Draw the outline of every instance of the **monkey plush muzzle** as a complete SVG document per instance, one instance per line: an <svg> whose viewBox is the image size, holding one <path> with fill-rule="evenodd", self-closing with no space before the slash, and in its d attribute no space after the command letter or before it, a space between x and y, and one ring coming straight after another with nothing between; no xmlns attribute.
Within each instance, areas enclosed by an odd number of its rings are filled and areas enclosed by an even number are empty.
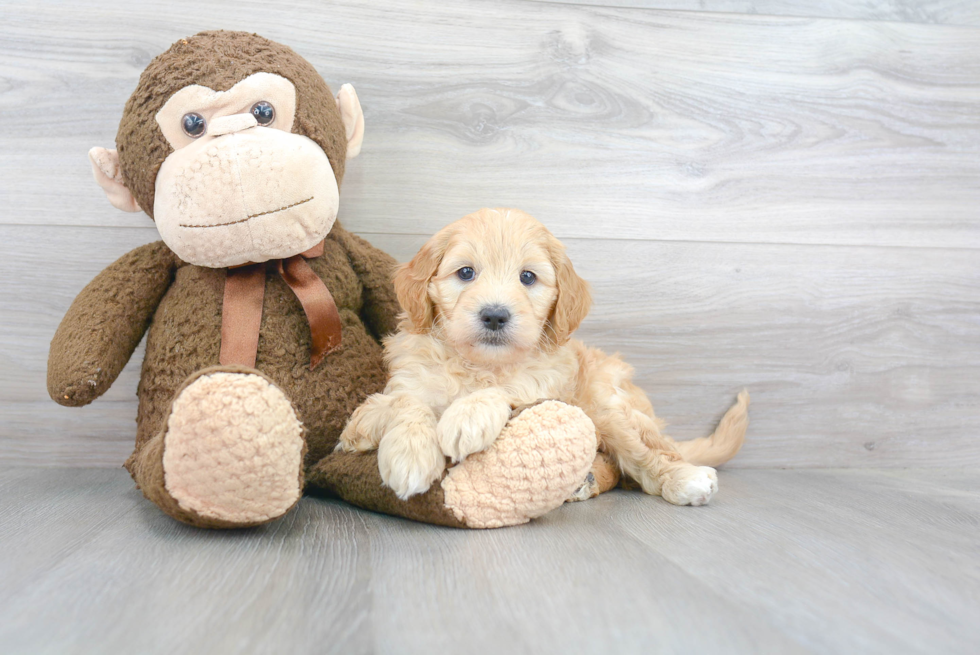
<svg viewBox="0 0 980 655"><path fill-rule="evenodd" d="M215 268L285 258L302 252L322 241L335 221L339 205L339 192L329 160L317 144L305 136L257 126L251 114L237 114L213 120L209 133L172 153L161 166L155 186L154 214L162 239L182 259L193 264Z"/></svg>

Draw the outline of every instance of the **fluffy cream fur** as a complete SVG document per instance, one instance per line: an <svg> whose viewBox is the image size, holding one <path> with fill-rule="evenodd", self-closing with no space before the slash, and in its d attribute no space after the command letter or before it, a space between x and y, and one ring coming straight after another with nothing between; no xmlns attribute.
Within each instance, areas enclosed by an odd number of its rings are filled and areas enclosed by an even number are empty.
<svg viewBox="0 0 980 655"><path fill-rule="evenodd" d="M748 394L743 392L712 437L691 442L687 461L684 446L667 437L645 394L632 383L633 369L623 361L569 338L589 311L591 300L588 284L576 274L562 244L539 222L517 209L485 209L461 219L438 232L395 277L396 290L404 312L399 332L386 340L386 358L392 375L384 393L372 396L352 416L338 447L350 450L378 449L382 478L402 499L423 492L443 474L446 456L457 462L488 447L500 434L513 408L542 399L556 399L582 408L596 426L600 447L647 492L681 505L706 504L718 488L714 469L700 464L718 464L734 455L741 445L747 423ZM490 307L507 310L506 324L491 331L483 314Z"/></svg>

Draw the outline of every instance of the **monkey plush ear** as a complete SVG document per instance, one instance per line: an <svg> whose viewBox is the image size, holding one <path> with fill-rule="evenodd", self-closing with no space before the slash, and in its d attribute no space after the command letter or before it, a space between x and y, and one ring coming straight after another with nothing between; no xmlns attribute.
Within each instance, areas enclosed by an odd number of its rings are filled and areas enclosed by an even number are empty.
<svg viewBox="0 0 980 655"><path fill-rule="evenodd" d="M124 211L137 212L143 211L130 191L124 184L116 150L96 147L89 150L89 157L91 161L95 180L104 191L107 197L113 206Z"/></svg>
<svg viewBox="0 0 980 655"><path fill-rule="evenodd" d="M336 100L346 130L347 146L347 159L354 158L359 154L364 134L364 119L360 103L353 86L349 84L343 84L337 96Z"/></svg>

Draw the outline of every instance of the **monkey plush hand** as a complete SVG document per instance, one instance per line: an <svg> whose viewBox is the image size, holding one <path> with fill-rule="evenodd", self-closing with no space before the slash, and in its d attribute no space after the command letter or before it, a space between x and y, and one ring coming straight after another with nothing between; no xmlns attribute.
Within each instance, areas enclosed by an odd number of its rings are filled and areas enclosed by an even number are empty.
<svg viewBox="0 0 980 655"><path fill-rule="evenodd" d="M441 524L472 527L518 522L541 512L520 485L509 487L494 481L522 479L521 462L461 468L447 491L438 482L425 494L403 502L381 484L376 454L333 452L341 431L356 406L386 385L380 338L395 329L399 309L390 278L395 261L336 222L345 160L359 153L365 126L355 90L345 84L335 98L314 68L289 48L250 33L215 31L180 40L149 64L124 110L114 150L94 148L90 154L96 179L113 205L129 212L145 211L155 222L163 241L136 248L105 269L76 298L52 340L48 370L48 391L58 403L80 407L108 390L146 333L146 351L139 385L136 447L125 465L146 497L175 519L205 528L254 526L278 518L295 505L305 488L335 494L368 508ZM506 508L506 520L487 519L487 503ZM514 430L537 417L521 414Z"/></svg>

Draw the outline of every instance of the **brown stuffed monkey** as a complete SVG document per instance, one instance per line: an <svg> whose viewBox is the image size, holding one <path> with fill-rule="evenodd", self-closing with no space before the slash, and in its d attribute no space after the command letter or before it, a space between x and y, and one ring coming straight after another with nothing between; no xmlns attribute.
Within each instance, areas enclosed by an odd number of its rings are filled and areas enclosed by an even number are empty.
<svg viewBox="0 0 980 655"><path fill-rule="evenodd" d="M489 527L523 522L558 505L583 483L595 455L594 428L578 409L544 403L514 416L499 445L506 455L508 432L538 446L543 458L533 465L495 452L489 461L462 462L426 493L403 502L381 484L376 455L333 452L345 422L362 400L386 386L380 339L394 329L399 309L390 278L395 261L336 223L345 160L358 154L365 127L354 89L345 84L335 98L315 68L289 48L249 33L215 31L180 40L149 64L125 108L113 151L95 147L90 153L96 179L114 206L153 217L163 240L134 249L104 270L75 299L52 340L48 370L48 393L62 405L82 406L108 390L146 333L146 352L140 379L136 447L126 466L144 495L172 517L192 525L215 528L259 525L280 517L296 504L305 489L318 489L370 509L455 527ZM557 472L544 481L538 466Z"/></svg>

